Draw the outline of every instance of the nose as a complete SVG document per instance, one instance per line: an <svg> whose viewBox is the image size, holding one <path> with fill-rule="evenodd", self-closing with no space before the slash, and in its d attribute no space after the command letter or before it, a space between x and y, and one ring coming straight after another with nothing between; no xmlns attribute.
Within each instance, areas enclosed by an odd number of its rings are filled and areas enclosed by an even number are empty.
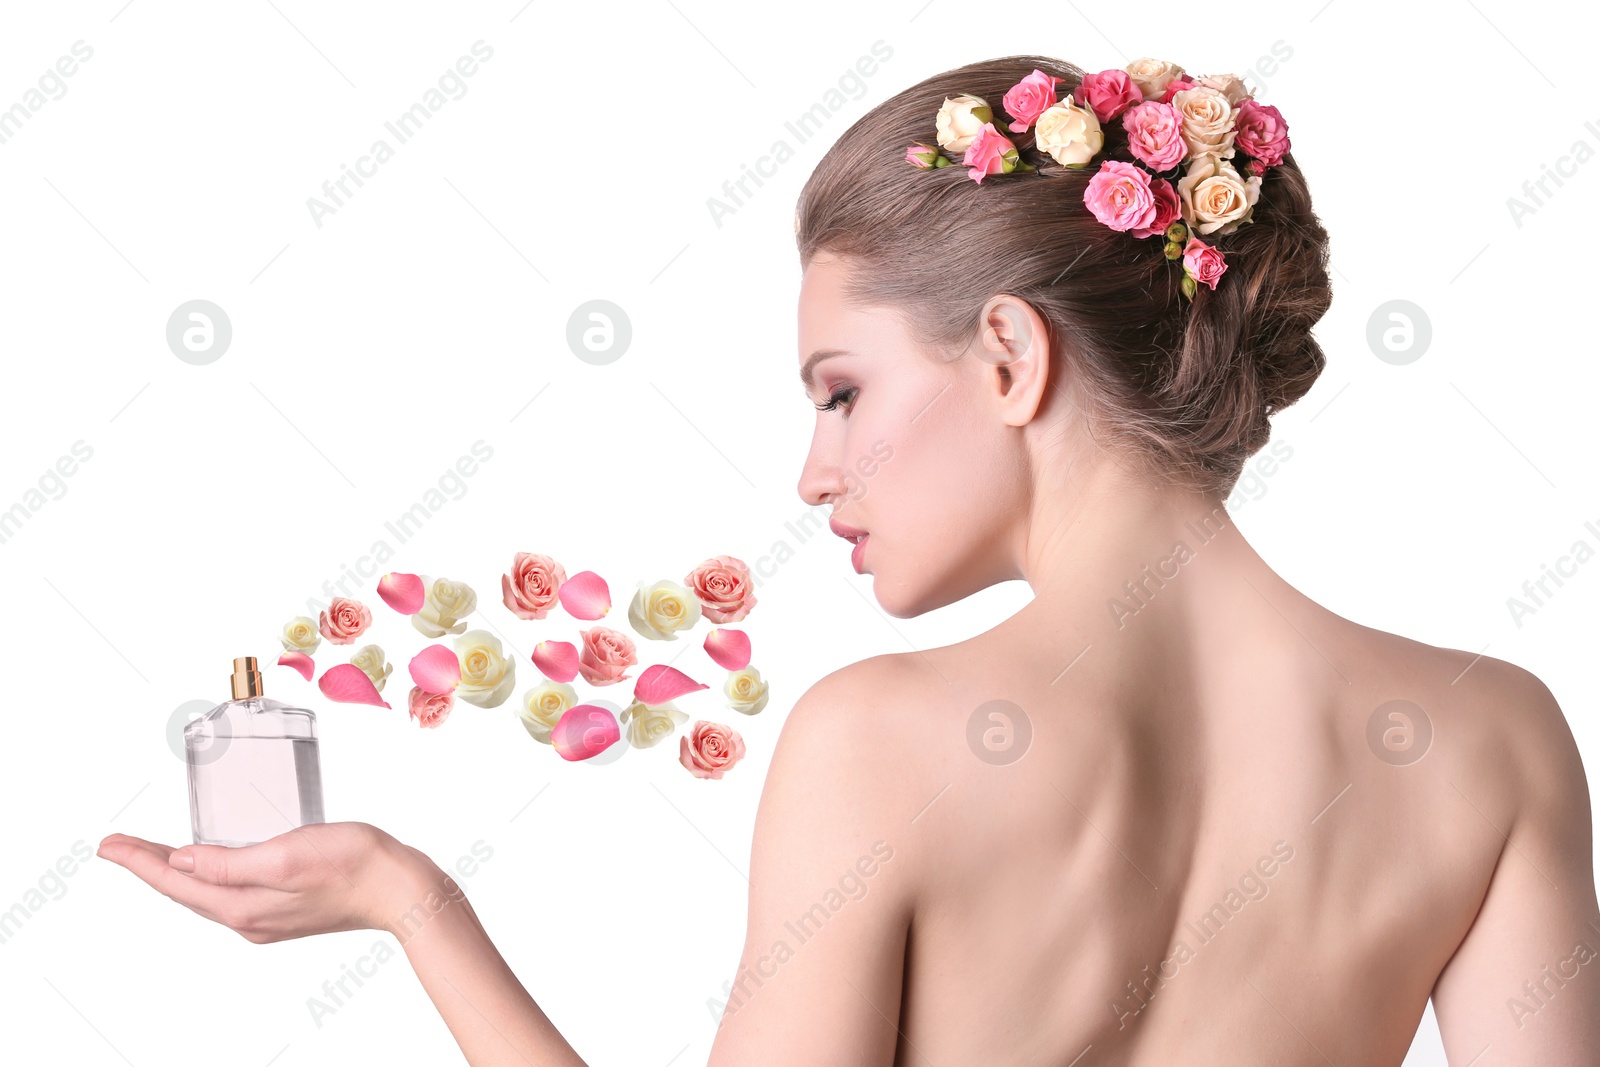
<svg viewBox="0 0 1600 1067"><path fill-rule="evenodd" d="M823 439L824 435L819 432L815 435L803 466L797 489L800 496L808 505L815 506L825 504L833 497L842 493L844 488L842 472L836 460L830 455Z"/></svg>

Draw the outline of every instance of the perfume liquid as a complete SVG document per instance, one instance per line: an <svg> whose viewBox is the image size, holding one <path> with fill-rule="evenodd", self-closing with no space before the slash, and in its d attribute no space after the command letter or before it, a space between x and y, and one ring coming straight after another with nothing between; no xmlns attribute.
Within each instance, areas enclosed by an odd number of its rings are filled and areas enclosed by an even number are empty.
<svg viewBox="0 0 1600 1067"><path fill-rule="evenodd" d="M299 826L324 822L316 713L264 697L255 657L235 658L231 699L189 723L184 730L192 827L195 843L241 846L259 843Z"/></svg>

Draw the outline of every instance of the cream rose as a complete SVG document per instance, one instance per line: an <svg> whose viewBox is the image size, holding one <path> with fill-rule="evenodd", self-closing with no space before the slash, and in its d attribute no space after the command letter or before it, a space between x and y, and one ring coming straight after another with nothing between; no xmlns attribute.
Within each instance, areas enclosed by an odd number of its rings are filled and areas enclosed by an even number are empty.
<svg viewBox="0 0 1600 1067"><path fill-rule="evenodd" d="M675 707L671 702L648 706L636 698L621 713L619 721L627 733L629 744L636 748L651 747L672 733L677 727L687 721L689 716Z"/></svg>
<svg viewBox="0 0 1600 1067"><path fill-rule="evenodd" d="M1195 79L1195 85L1212 88L1222 93L1231 105L1236 106L1244 100L1253 97L1253 91L1234 73L1215 75L1208 75Z"/></svg>
<svg viewBox="0 0 1600 1067"><path fill-rule="evenodd" d="M379 692L383 691L387 678L392 672L392 665L387 662L383 648L374 644L369 644L359 649L349 661L365 673Z"/></svg>
<svg viewBox="0 0 1600 1067"><path fill-rule="evenodd" d="M1141 92L1144 100L1158 100L1164 95L1167 85L1175 78L1182 78L1185 72L1177 64L1148 57L1142 57L1128 64L1125 69L1131 79Z"/></svg>
<svg viewBox="0 0 1600 1067"><path fill-rule="evenodd" d="M1182 118L1181 134L1189 150L1188 160L1210 154L1225 159L1234 156L1235 120L1236 110L1221 91L1206 85L1175 92L1171 102Z"/></svg>
<svg viewBox="0 0 1600 1067"><path fill-rule="evenodd" d="M285 652L299 652L310 656L322 642L318 622L308 617L300 616L292 619L284 625L280 639Z"/></svg>
<svg viewBox="0 0 1600 1067"><path fill-rule="evenodd" d="M1039 114L1035 124L1035 142L1038 149L1047 153L1059 164L1071 167L1083 167L1104 145L1104 134L1093 110L1077 105L1070 95Z"/></svg>
<svg viewBox="0 0 1600 1067"><path fill-rule="evenodd" d="M465 583L440 578L426 580L425 604L411 618L413 626L427 637L436 638L447 634L461 634L466 628L466 623L462 620L476 610L477 600L475 591Z"/></svg>
<svg viewBox="0 0 1600 1067"><path fill-rule="evenodd" d="M986 123L992 122L992 110L985 99L967 93L946 99L936 115L937 140L940 146L953 153L964 153Z"/></svg>
<svg viewBox="0 0 1600 1067"><path fill-rule="evenodd" d="M474 630L459 635L454 643L461 669L460 680L453 694L458 698L481 707L495 707L504 702L514 686L514 663L503 654L501 643L497 637L485 630Z"/></svg>
<svg viewBox="0 0 1600 1067"><path fill-rule="evenodd" d="M742 670L730 672L724 686L724 695L728 698L729 707L746 715L753 715L758 713L766 706L769 694L767 682L763 681L758 670L752 667L748 667Z"/></svg>
<svg viewBox="0 0 1600 1067"><path fill-rule="evenodd" d="M634 629L646 638L661 640L677 640L677 631L691 627L702 617L702 608L698 599L689 588L664 578L647 587L641 582L628 608L629 620Z"/></svg>
<svg viewBox="0 0 1600 1067"><path fill-rule="evenodd" d="M1260 176L1253 176L1243 181L1231 163L1206 154L1198 158L1188 166L1184 176L1177 182L1182 218L1201 234L1228 234L1251 219L1261 184Z"/></svg>
<svg viewBox="0 0 1600 1067"><path fill-rule="evenodd" d="M551 733L556 723L565 712L578 703L577 692L570 684L546 680L524 694L523 706L519 711L519 718L529 734L536 740L551 745Z"/></svg>

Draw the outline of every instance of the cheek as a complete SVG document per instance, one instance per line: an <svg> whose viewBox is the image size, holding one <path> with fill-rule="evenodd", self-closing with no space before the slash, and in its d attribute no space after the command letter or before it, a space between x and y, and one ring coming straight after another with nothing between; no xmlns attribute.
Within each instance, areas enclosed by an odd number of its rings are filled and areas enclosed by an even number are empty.
<svg viewBox="0 0 1600 1067"><path fill-rule="evenodd" d="M999 440L980 431L983 417L954 385L947 389L932 388L900 405L878 423L853 426L848 455L855 457L846 477L866 504L865 526L872 522L906 532L918 527L950 533L973 524L974 509L993 506L995 497L1005 495L1009 481L998 477L1012 465L1002 455Z"/></svg>

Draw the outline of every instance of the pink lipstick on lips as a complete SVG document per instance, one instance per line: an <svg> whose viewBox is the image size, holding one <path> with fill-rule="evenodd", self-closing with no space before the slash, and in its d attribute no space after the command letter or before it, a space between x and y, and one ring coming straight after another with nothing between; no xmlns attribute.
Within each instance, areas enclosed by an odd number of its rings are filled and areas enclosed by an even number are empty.
<svg viewBox="0 0 1600 1067"><path fill-rule="evenodd" d="M868 536L866 531L844 524L835 519L830 519L829 524L831 530L837 535L848 540L855 542L851 555L852 566L858 573L862 573L862 564L864 549Z"/></svg>

